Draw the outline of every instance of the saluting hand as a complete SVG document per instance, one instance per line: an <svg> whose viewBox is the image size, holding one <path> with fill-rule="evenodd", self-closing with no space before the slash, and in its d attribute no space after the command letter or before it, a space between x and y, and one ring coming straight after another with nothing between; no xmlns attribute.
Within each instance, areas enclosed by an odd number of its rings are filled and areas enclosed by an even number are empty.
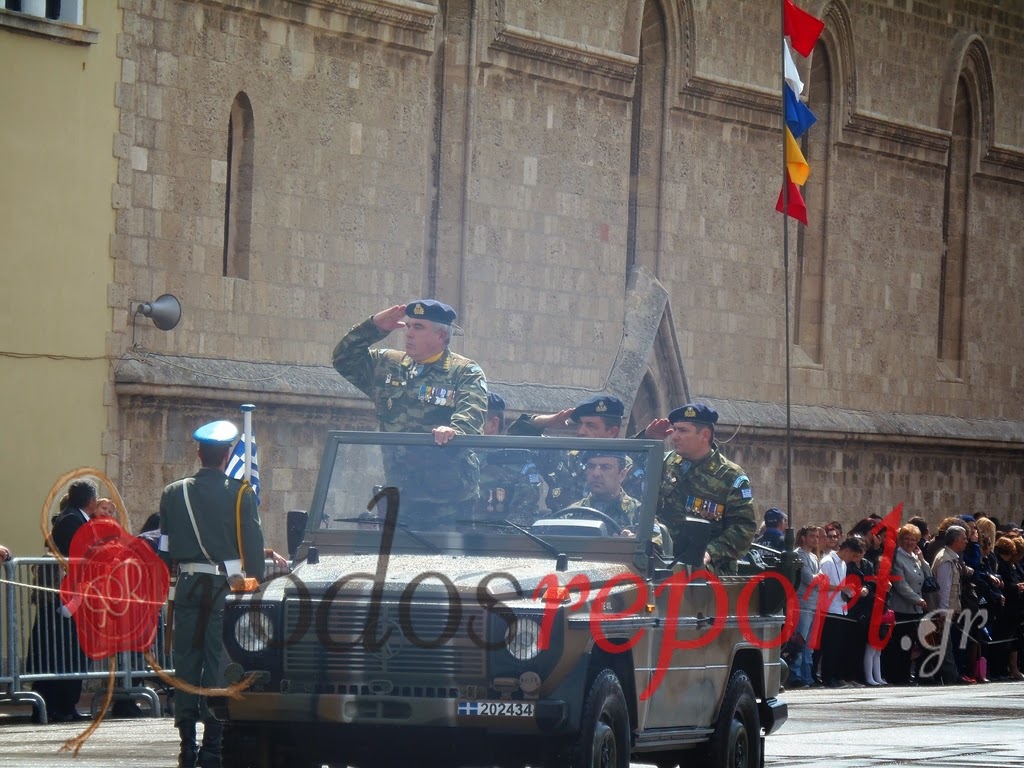
<svg viewBox="0 0 1024 768"><path fill-rule="evenodd" d="M645 439L665 439L672 431L672 423L666 418L656 418L648 425L644 433Z"/></svg>
<svg viewBox="0 0 1024 768"><path fill-rule="evenodd" d="M531 419L531 423L536 427L545 430L551 428L563 427L568 425L570 416L575 409L574 407L570 407L553 414L542 414L534 415Z"/></svg>
<svg viewBox="0 0 1024 768"><path fill-rule="evenodd" d="M374 325L382 331L390 332L398 328L404 328L406 325L402 318L406 317L406 304L401 304L390 307L375 314L372 319Z"/></svg>

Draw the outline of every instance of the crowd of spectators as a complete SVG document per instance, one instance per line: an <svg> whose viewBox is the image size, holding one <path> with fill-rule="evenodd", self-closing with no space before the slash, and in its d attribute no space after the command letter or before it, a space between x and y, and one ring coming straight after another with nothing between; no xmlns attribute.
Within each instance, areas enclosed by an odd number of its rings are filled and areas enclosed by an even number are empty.
<svg viewBox="0 0 1024 768"><path fill-rule="evenodd" d="M1018 661L1024 635L1024 538L1021 527L984 516L961 515L944 518L933 533L925 520L917 516L893 531L878 515L865 518L845 532L838 521L801 527L795 536L801 572L797 584L800 612L795 634L783 652L790 667L787 688L822 686L837 688L872 686L932 684L943 685L984 683L990 680L1024 680Z"/></svg>

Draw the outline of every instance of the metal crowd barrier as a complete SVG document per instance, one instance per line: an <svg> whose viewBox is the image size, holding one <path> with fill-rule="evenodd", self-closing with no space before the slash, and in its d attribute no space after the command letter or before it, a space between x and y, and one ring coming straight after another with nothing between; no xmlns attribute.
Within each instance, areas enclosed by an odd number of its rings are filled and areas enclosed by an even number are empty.
<svg viewBox="0 0 1024 768"><path fill-rule="evenodd" d="M47 707L42 695L27 686L52 681L107 679L109 675L109 660L92 661L86 657L79 644L74 618L63 616L58 592L63 575L60 563L52 557L16 558L4 564L4 581L1 599L5 620L4 647L5 673L1 679L0 703L30 704L37 710L39 722L48 723ZM150 714L156 718L163 714L158 692L143 684L144 678L156 678L141 653L118 653L115 661L114 696L119 699L147 699ZM173 673L170 652L164 650L162 632L158 633L153 652L164 668ZM159 625L162 629L165 609L161 609ZM94 709L102 699L102 694L94 697Z"/></svg>
<svg viewBox="0 0 1024 768"><path fill-rule="evenodd" d="M31 705L38 713L39 722L48 723L46 704L42 695L26 686L47 681L105 679L109 678L109 660L90 661L79 647L74 619L63 616L58 592L62 578L61 565L54 557L15 558L1 564L3 581L0 585L0 613L3 617L4 629L0 636L0 704ZM143 654L138 652L121 652L116 655L114 700L147 700L149 716L160 717L164 713L157 688L172 693L150 667ZM151 652L165 672L174 673L172 650L165 645L166 605L160 612L157 633ZM266 564L268 578L284 572L268 560ZM93 697L94 712L103 698L103 693Z"/></svg>

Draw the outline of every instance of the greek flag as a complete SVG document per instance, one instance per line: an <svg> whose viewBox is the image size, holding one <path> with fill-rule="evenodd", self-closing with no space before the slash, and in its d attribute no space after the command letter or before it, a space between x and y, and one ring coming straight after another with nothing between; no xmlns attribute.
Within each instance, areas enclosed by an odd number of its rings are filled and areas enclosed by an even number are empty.
<svg viewBox="0 0 1024 768"><path fill-rule="evenodd" d="M230 477L242 480L245 475L245 444L248 437L243 432L233 451L225 473ZM258 505L260 500L260 485L256 442L253 437L251 444L251 483Z"/></svg>

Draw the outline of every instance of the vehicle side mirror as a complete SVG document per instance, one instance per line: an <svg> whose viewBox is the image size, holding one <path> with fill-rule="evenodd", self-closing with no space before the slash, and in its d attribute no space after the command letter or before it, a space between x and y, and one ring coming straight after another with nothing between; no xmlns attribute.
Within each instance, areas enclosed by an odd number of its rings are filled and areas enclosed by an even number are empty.
<svg viewBox="0 0 1024 768"><path fill-rule="evenodd" d="M286 530L287 538L287 546L290 559L294 560L297 549L302 542L304 536L308 518L308 513L303 510L290 510L287 514Z"/></svg>

